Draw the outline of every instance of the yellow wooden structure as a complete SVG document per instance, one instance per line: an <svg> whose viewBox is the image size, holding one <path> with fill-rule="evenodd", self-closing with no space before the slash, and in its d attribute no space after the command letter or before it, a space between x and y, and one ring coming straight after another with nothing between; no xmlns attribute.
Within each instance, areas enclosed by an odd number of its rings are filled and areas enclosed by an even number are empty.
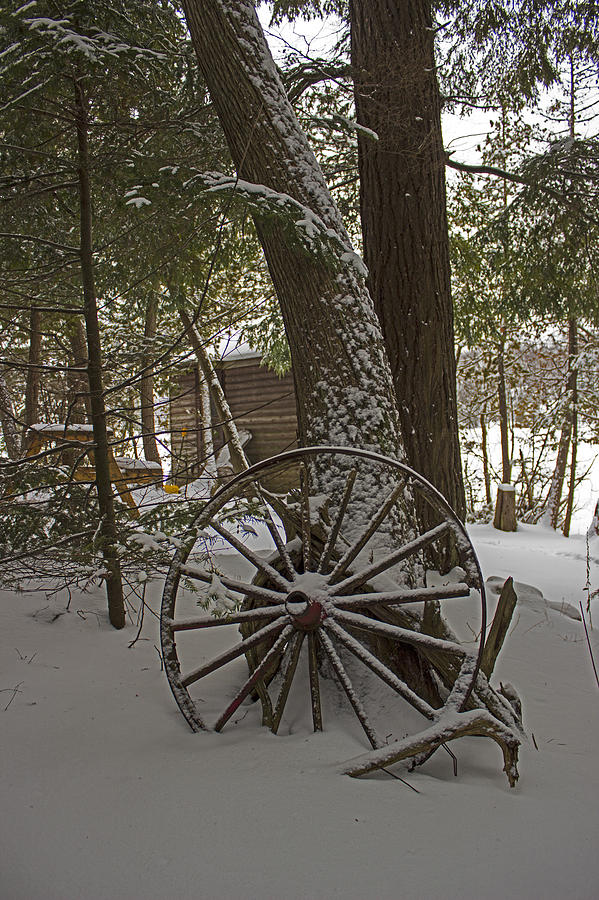
<svg viewBox="0 0 599 900"><path fill-rule="evenodd" d="M30 443L26 457L34 457L50 445L56 445L57 451L75 450L80 452L80 460L75 466L72 477L79 482L94 483L96 477L92 426L83 424L40 423L30 427ZM108 456L110 476L118 494L129 505L133 517L139 517L139 511L131 493L131 485L148 485L162 479L162 470L159 464L122 457L114 457L112 446L108 445ZM90 463L82 462L86 456ZM113 429L107 428L110 437Z"/></svg>

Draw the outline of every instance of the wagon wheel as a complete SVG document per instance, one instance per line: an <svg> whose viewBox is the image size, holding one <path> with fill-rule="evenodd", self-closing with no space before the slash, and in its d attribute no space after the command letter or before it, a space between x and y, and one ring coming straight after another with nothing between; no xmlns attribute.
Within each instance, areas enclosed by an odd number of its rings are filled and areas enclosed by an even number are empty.
<svg viewBox="0 0 599 900"><path fill-rule="evenodd" d="M458 712L466 707L480 668L486 624L485 595L480 567L464 527L439 492L418 474L398 461L367 451L326 446L289 451L257 464L225 485L205 504L195 522L191 537L175 556L165 584L161 615L162 652L168 681L178 705L192 729L221 731L248 697L261 696L264 722L278 732L293 682L304 680L315 731L322 730L321 677L324 669L340 684L372 748L383 746L360 690L369 678L368 700L374 683L433 722L448 704ZM430 664L435 697L410 682L410 666L401 667L409 653ZM225 675L240 679L233 688L228 682L208 726L205 688L214 672L220 689ZM404 525L406 507L413 507L416 494L434 524L416 534ZM423 577L431 552L443 548L452 559L450 572ZM223 633L233 630L235 636L220 648ZM199 648L199 638L209 635L209 650ZM251 671L239 667L244 655ZM198 602L206 611L198 616ZM275 492L285 484L286 494Z"/></svg>

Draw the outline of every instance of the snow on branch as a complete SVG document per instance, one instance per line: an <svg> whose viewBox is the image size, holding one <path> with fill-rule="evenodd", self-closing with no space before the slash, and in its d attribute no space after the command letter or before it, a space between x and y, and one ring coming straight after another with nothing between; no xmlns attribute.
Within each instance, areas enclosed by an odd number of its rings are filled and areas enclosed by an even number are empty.
<svg viewBox="0 0 599 900"><path fill-rule="evenodd" d="M362 259L340 236L335 230L326 226L322 219L308 207L285 193L277 192L264 185L256 184L219 173L210 172L198 174L184 184L185 188L200 182L206 193L232 192L261 217L275 218L291 229L292 233L308 253L331 259L337 265L350 266L356 274L365 279L368 273Z"/></svg>
<svg viewBox="0 0 599 900"><path fill-rule="evenodd" d="M132 54L135 59L166 59L165 54L142 47L133 45L123 41L118 36L95 27L90 27L87 35L74 27L74 23L68 18L31 17L22 19L23 24L31 31L52 39L56 46L71 52L76 52L80 53L89 60L99 62L104 56L119 57L122 53ZM30 7L23 7L17 12L21 12Z"/></svg>

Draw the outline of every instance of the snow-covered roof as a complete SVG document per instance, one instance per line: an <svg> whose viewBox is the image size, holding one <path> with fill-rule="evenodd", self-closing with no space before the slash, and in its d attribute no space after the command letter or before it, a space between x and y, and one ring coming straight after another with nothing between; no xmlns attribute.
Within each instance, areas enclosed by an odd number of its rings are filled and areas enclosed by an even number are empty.
<svg viewBox="0 0 599 900"><path fill-rule="evenodd" d="M224 362L234 361L246 359L259 359L262 355L250 346L247 342L242 342L235 344L228 342L219 348L220 360Z"/></svg>

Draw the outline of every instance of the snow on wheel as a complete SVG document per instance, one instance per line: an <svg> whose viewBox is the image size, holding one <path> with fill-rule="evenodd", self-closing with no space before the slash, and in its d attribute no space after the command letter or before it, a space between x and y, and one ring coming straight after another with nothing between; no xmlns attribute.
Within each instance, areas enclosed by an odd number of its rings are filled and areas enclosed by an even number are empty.
<svg viewBox="0 0 599 900"><path fill-rule="evenodd" d="M480 567L464 527L435 487L404 464L372 452L350 448L314 447L287 452L257 464L234 478L205 503L186 542L175 556L165 584L161 615L162 650L167 677L175 699L192 730L219 730L240 719L239 708L260 697L263 723L278 732L291 694L303 697L314 730L319 731L336 709L328 709L322 683L336 682L372 748L381 748L391 735L419 729L414 719L436 722L447 707L459 712L465 709L479 671L486 625L485 596ZM416 532L413 526L415 502L425 511L427 527ZM431 571L431 553L450 560L444 572Z"/></svg>

